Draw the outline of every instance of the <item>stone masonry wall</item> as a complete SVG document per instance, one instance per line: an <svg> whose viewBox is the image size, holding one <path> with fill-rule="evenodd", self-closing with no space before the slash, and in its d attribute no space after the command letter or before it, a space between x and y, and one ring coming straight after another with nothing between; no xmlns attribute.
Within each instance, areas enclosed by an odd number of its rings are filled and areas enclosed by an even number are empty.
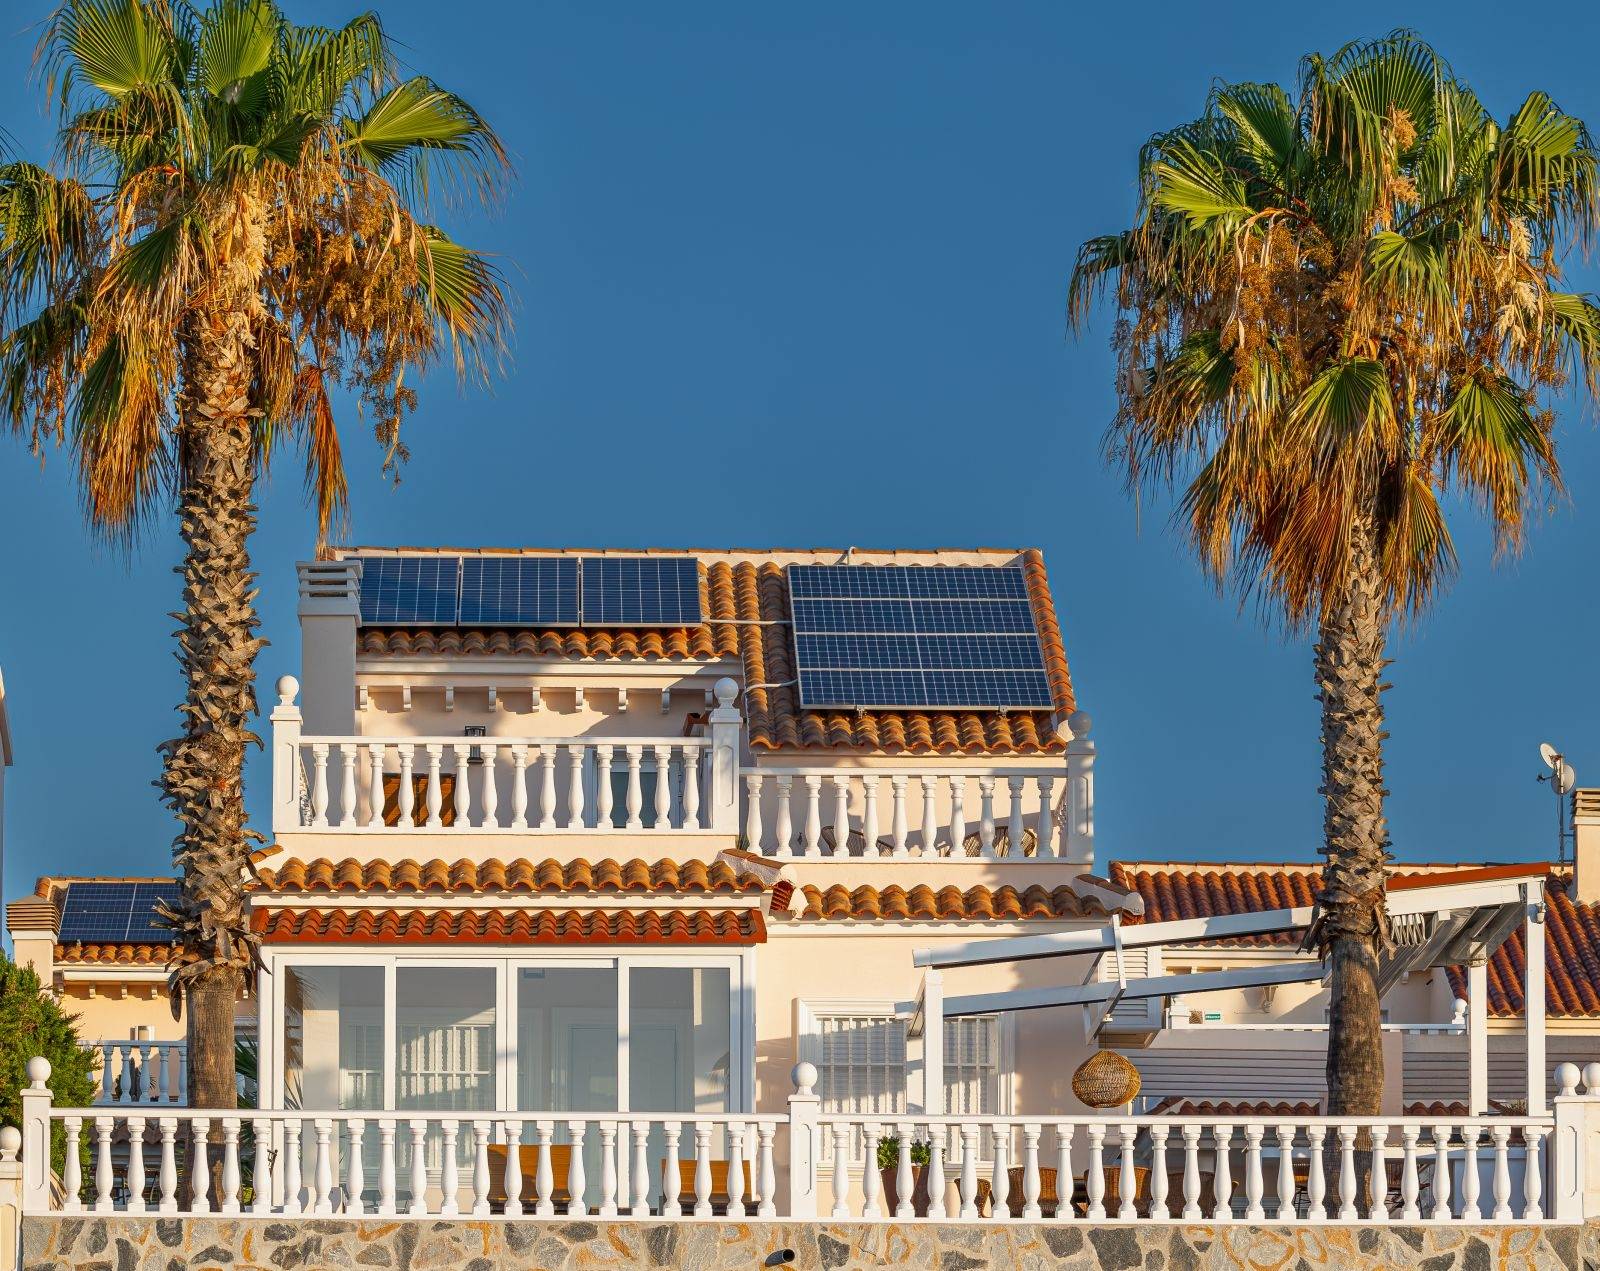
<svg viewBox="0 0 1600 1271"><path fill-rule="evenodd" d="M1600 1266L1600 1226L1313 1226L1104 1224L1061 1226L1012 1222L978 1225L821 1222L635 1222L564 1220L402 1220L57 1216L23 1221L23 1271L314 1271L321 1268L377 1268L393 1271L598 1271L661 1267L703 1271L783 1265L782 1250L793 1250L793 1267L814 1271L907 1266L923 1271L975 1271L1015 1267L1027 1271L1204 1271L1234 1267L1247 1271L1344 1271L1361 1267L1417 1268L1421 1271L1497 1271L1502 1268L1587 1270Z"/></svg>

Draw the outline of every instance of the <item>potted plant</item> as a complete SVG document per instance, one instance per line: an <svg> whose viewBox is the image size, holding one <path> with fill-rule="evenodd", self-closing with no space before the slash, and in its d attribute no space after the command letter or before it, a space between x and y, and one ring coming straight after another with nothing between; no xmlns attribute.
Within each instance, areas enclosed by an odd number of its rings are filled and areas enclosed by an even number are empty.
<svg viewBox="0 0 1600 1271"><path fill-rule="evenodd" d="M879 1140L877 1147L877 1162L882 1182L883 1208L886 1216L893 1216L899 1205L898 1177L901 1143L899 1136L890 1136ZM910 1156L913 1173L913 1188L911 1201L916 1217L926 1217L929 1203L927 1168L932 1155L928 1141L914 1140L910 1144Z"/></svg>

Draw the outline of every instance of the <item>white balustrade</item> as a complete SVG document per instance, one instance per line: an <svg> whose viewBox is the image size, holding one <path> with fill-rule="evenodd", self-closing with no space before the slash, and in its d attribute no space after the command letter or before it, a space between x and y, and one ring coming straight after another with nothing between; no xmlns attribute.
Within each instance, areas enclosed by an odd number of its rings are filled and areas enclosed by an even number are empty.
<svg viewBox="0 0 1600 1271"><path fill-rule="evenodd" d="M302 777L311 793L298 824L280 828L335 832L434 832L445 831L590 832L615 830L691 831L709 829L708 815L717 798L706 759L711 743L707 737L633 740L620 743L504 737L320 738L298 739ZM612 785L614 771L626 776L619 801Z"/></svg>
<svg viewBox="0 0 1600 1271"><path fill-rule="evenodd" d="M99 1057L95 1106L118 1106L184 1103L186 1088L186 1043L181 1041L107 1041L87 1044Z"/></svg>
<svg viewBox="0 0 1600 1271"><path fill-rule="evenodd" d="M855 858L1058 859L1067 857L1067 843L1056 827L1067 788L1060 770L1046 768L1012 769L932 764L906 770L814 769L761 767L743 770L743 836L749 850L776 857L850 856ZM979 790L981 813L975 832L969 824L968 799L972 781ZM887 787L888 831L880 839L880 798ZM1004 814L996 821L997 792Z"/></svg>

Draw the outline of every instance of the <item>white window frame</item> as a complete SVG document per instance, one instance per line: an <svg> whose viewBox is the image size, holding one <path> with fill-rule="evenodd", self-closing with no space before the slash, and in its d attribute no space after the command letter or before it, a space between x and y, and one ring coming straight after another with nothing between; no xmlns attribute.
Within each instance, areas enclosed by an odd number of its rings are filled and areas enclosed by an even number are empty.
<svg viewBox="0 0 1600 1271"><path fill-rule="evenodd" d="M821 1065L822 1019L846 1016L897 1018L909 1022L909 1016L897 1010L898 1003L892 999L796 998L794 1031L799 1061ZM1016 1082L1015 1065L1015 1012L1004 1012L995 1015L998 1042L996 1094L997 1106L990 1115L1010 1116ZM908 1037L906 1045L905 1075L907 1115L929 1114L923 1106L922 1071L922 1041ZM941 1107L934 1115L945 1115Z"/></svg>
<svg viewBox="0 0 1600 1271"><path fill-rule="evenodd" d="M628 983L634 967L726 968L730 976L730 1112L747 1114L754 1109L755 1001L755 949L733 952L676 952L636 949L596 957L596 950L572 951L536 946L487 952L481 947L454 951L441 949L411 954L323 946L303 947L265 947L257 998L261 1018L272 1023L261 1030L264 1109L284 1108L285 1082L281 1053L281 1035L285 1020L282 971L295 967L378 967L384 970L384 1048L383 1111L395 1111L397 1079L397 1020L396 975L398 968L486 966L496 968L497 1040L496 1110L513 1110L515 1099L517 1017L514 970L529 966L605 966L617 969L618 1047L618 1111L628 1111Z"/></svg>

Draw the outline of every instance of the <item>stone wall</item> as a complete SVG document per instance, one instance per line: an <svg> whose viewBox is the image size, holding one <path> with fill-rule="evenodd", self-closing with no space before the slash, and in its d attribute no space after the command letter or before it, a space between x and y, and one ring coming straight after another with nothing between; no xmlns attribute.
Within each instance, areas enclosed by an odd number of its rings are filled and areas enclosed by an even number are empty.
<svg viewBox="0 0 1600 1271"><path fill-rule="evenodd" d="M792 1250L794 1267L824 1271L901 1265L936 1271L1019 1268L1025 1271L1208 1271L1212 1268L1297 1271L1345 1271L1358 1267L1418 1268L1422 1271L1491 1271L1498 1268L1559 1268L1584 1271L1600 1258L1600 1226L1418 1226L1378 1228L1332 1225L1279 1228L1257 1225L1055 1225L1012 1222L979 1225L822 1222L632 1222L226 1218L76 1217L27 1218L23 1225L23 1271L313 1271L320 1268L384 1268L396 1271L553 1271L666 1267L702 1271L784 1265L781 1251Z"/></svg>

